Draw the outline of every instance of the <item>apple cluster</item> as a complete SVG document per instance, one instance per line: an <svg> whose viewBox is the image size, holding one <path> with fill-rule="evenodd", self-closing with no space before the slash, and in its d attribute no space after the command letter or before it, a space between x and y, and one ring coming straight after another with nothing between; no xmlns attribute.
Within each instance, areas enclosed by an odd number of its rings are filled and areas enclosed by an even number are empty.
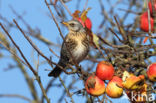
<svg viewBox="0 0 156 103"><path fill-rule="evenodd" d="M118 98L122 96L123 95L123 91L125 91L125 92L130 99L130 95L132 91L135 93L139 92L142 96L143 93L144 95L147 94L147 84L145 81L145 77L146 76L142 75L137 76L132 73L127 72L129 71L124 71L121 77L115 75L115 70L112 64L108 62L104 61L100 61L102 62L99 62L96 68L96 72L87 78L86 83L85 81L85 86L87 93L88 93L93 96L99 96L105 93L110 97L113 98ZM148 66L147 70L147 74L150 80L154 82L156 82L156 63L152 63L152 64ZM109 80L109 81L106 87L105 85L105 80ZM136 98L136 102L140 102L139 96L137 100ZM142 99L142 101L145 101L145 99Z"/></svg>
<svg viewBox="0 0 156 103"><path fill-rule="evenodd" d="M88 94L92 95L93 96L99 96L105 93L110 97L113 98L118 98L122 96L123 95L123 91L125 91L125 92L130 99L132 97L131 92L133 92L135 96L139 91L140 95L147 95L147 84L145 81L145 77L146 76L142 75L137 76L132 73L130 73L127 71L123 71L122 76L115 75L115 70L112 64L108 62L104 61L100 61L102 62L99 62L96 68L96 72L87 78L86 82L85 83L85 88ZM83 12L82 12L81 16L78 15L79 11L75 11L75 12L73 15L83 26L84 27L90 30L91 30L92 26L92 24L91 20L87 17L87 13L89 9L88 7L88 9ZM149 30L148 25L149 27L148 18L148 13L147 11L141 15L140 18L140 27L143 31L148 32ZM147 69L147 75L150 81L156 82L156 63L152 63L154 64L149 65ZM153 31L153 23L154 23L152 7L151 2L148 3L151 15L150 19L152 31ZM140 97L136 97L136 102L143 102L147 100L145 99L140 99ZM105 87L105 82L106 80L109 81ZM156 5L154 5L154 10L156 10Z"/></svg>
<svg viewBox="0 0 156 103"><path fill-rule="evenodd" d="M109 97L116 98L120 97L122 95L123 91L122 79L120 77L116 76L114 76L115 69L114 68L112 64L108 62L104 61L100 61L102 62L99 62L96 68L96 72L95 75L93 75L89 76L87 80L86 81L85 86L87 93L88 93L94 96L99 96L105 93L106 92ZM105 87L105 83L104 82L105 80L109 80L109 84L108 82L107 87Z"/></svg>

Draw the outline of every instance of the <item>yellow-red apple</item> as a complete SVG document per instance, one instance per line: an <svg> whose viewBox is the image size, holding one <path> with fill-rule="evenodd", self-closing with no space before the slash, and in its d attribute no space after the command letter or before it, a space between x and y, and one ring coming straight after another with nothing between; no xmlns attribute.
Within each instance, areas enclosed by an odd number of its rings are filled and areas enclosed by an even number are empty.
<svg viewBox="0 0 156 103"><path fill-rule="evenodd" d="M113 77L113 78L108 84L106 88L106 92L109 97L114 98L118 98L122 96L123 92L123 90L122 86L123 88L122 83L122 79L116 76Z"/></svg>
<svg viewBox="0 0 156 103"><path fill-rule="evenodd" d="M105 86L104 81L103 81L96 76L95 75L91 75L90 78L89 76L85 83L85 87L87 92L88 93L94 96L99 96L103 94L104 94L105 90Z"/></svg>

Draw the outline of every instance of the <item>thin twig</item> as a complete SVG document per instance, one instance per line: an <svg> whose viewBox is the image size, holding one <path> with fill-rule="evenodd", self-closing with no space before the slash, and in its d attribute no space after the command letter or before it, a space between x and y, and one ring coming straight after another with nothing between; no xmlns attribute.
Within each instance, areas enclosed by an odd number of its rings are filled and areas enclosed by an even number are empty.
<svg viewBox="0 0 156 103"><path fill-rule="evenodd" d="M117 24L117 26L119 30L119 31L121 34L125 42L126 40L127 42L127 37L126 36L121 30L121 28L118 21L117 20L115 16L114 17L114 18Z"/></svg>
<svg viewBox="0 0 156 103"><path fill-rule="evenodd" d="M48 93L48 92L52 86L55 86L51 84L55 81L53 80L57 80L54 78L52 79L51 79L45 89L46 93ZM44 100L44 95L42 93L41 102L41 103L45 103L43 102Z"/></svg>
<svg viewBox="0 0 156 103"><path fill-rule="evenodd" d="M52 64L51 60L44 55L39 49L32 41L25 33L20 27L16 21L17 20L13 19L14 22L18 28L24 36L29 42L34 49L35 49L38 54L39 54L44 58L51 64Z"/></svg>
<svg viewBox="0 0 156 103"><path fill-rule="evenodd" d="M0 94L0 98L5 97L6 97L19 98L25 100L29 102L33 101L32 100L24 96L17 94Z"/></svg>
<svg viewBox="0 0 156 103"><path fill-rule="evenodd" d="M27 64L35 76L36 74L37 76L37 73L33 68L28 61L19 47L14 41L8 32L0 22L0 25L10 39L15 46L18 50L20 53L20 54Z"/></svg>
<svg viewBox="0 0 156 103"><path fill-rule="evenodd" d="M62 0L59 0L63 5L67 11L70 15L72 18L72 14L68 8Z"/></svg>
<svg viewBox="0 0 156 103"><path fill-rule="evenodd" d="M83 11L86 10L88 4L88 0L86 0L85 4L83 8Z"/></svg>
<svg viewBox="0 0 156 103"><path fill-rule="evenodd" d="M18 56L17 56L15 52L8 47L2 42L0 40L0 44L1 44L13 55L19 59L22 63L28 67L28 65Z"/></svg>
<svg viewBox="0 0 156 103"><path fill-rule="evenodd" d="M3 26L1 23L0 24L2 28L8 36L12 42L18 50L25 61L29 67L31 71L32 71L36 78L36 80L37 80L44 95L47 101L47 103L50 103L50 101L47 96L42 84L41 83L40 78L37 73L33 68L25 57L23 53L18 46L14 41L10 35L7 31ZM18 25L14 19L15 24L17 25L20 30L20 31L24 33L20 27Z"/></svg>
<svg viewBox="0 0 156 103"><path fill-rule="evenodd" d="M57 58L61 58L50 48L49 49Z"/></svg>
<svg viewBox="0 0 156 103"><path fill-rule="evenodd" d="M50 99L48 97L44 88L40 79L40 76L36 76L36 80L37 80L40 87L42 91L43 95L45 98L47 102L48 103L50 103Z"/></svg>
<svg viewBox="0 0 156 103"><path fill-rule="evenodd" d="M109 29L118 39L122 44L122 41L116 33L110 28Z"/></svg>
<svg viewBox="0 0 156 103"><path fill-rule="evenodd" d="M68 95L71 99L71 102L74 103L74 101L71 94L70 93L68 89L65 85L63 81L59 75L59 79L61 83L65 89Z"/></svg>
<svg viewBox="0 0 156 103"><path fill-rule="evenodd" d="M47 60L51 67L53 67L52 64L56 65L61 68L61 69L65 71L64 68L59 65L58 64L53 62L42 53L39 49L32 41L24 32L20 27L16 21L14 20L13 20L16 25L21 32L31 45L36 51L37 53Z"/></svg>

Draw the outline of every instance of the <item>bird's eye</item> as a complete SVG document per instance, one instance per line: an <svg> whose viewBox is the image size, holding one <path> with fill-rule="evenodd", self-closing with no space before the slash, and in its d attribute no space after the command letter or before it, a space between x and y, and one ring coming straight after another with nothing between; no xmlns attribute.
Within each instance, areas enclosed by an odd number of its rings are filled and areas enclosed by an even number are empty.
<svg viewBox="0 0 156 103"><path fill-rule="evenodd" d="M75 25L76 24L73 23L69 24L71 27L74 27Z"/></svg>

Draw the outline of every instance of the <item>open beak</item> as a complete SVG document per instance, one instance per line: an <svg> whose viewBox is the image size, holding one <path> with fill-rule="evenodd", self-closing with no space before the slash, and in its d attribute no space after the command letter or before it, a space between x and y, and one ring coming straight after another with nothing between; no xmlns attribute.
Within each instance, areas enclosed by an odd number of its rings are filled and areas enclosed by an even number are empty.
<svg viewBox="0 0 156 103"><path fill-rule="evenodd" d="M68 22L62 22L62 24L65 24L63 25L68 26Z"/></svg>

